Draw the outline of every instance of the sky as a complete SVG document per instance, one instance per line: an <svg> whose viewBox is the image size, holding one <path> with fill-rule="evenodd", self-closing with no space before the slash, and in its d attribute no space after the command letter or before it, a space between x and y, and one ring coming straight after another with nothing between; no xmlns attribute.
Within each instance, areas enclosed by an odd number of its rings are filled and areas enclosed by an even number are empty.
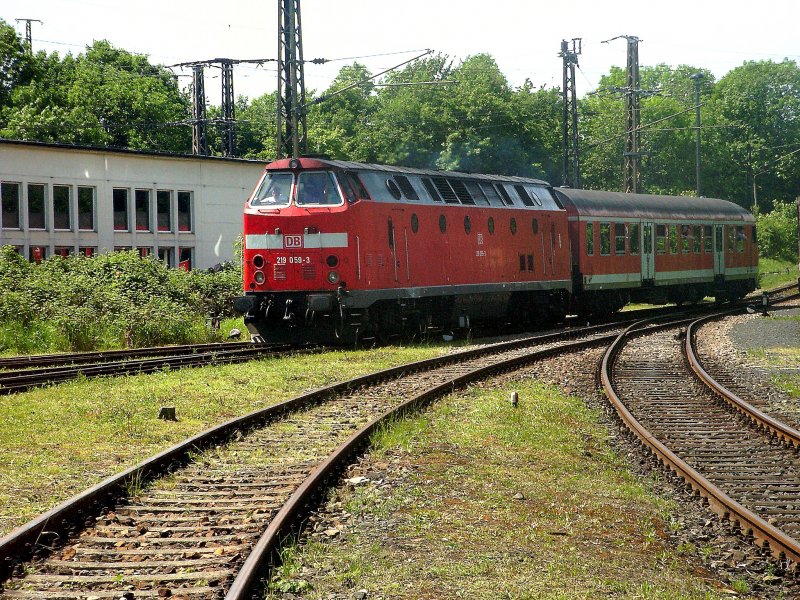
<svg viewBox="0 0 800 600"><path fill-rule="evenodd" d="M579 97L596 89L599 78L613 66L625 67L625 40L602 41L622 35L638 36L640 65L687 64L711 70L717 78L748 60L800 60L800 44L797 40L799 0L686 0L625 2L616 0L490 0L301 0L304 58L336 59L326 65L305 65L306 88L324 91L341 67L357 60L375 73L402 62L429 48L448 55L456 62L476 53L491 53L512 85L519 86L528 78L537 86L561 87L562 62L558 55L561 39L583 38L576 83ZM24 35L25 26L14 19L34 18L32 38L34 50L80 53L94 40L106 39L119 48L148 55L152 63L167 65L216 58L250 59L277 58L277 0L0 0L0 17ZM275 90L277 79L274 62L261 67L240 64L234 67L234 94L253 98ZM208 70L205 90L211 104L220 104L221 86L218 70ZM190 84L190 70L175 69L182 86Z"/></svg>

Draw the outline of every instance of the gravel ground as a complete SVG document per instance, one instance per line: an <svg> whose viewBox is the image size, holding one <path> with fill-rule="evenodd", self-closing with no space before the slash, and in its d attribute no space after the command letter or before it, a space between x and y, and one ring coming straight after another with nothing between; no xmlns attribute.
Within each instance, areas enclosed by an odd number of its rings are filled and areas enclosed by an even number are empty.
<svg viewBox="0 0 800 600"><path fill-rule="evenodd" d="M558 386L563 392L579 396L592 407L599 408L612 435L615 450L628 461L631 471L638 475L656 493L675 502L674 522L660 532L663 542L677 548L695 548L686 555L692 572L717 583L721 593L737 596L732 587L734 581L746 581L748 592L740 597L761 598L800 598L800 577L760 550L718 518L678 479L660 467L633 442L604 397L597 394L596 368L603 350L590 350L577 355L558 357L539 363L535 367L503 376L496 384L531 376ZM799 404L769 384L770 371L749 358L746 350L779 345L800 346L778 323L754 314L708 325L699 333L698 346L710 371L724 367L726 373L751 390L753 385L765 399L763 406L775 415L795 424L800 424ZM367 527L383 531L389 524L363 523L343 511L341 504L331 503L313 515L304 535L323 538L333 528ZM407 467L397 468L392 460L375 465L368 454L344 475L342 488L348 478L365 475L371 480L368 485L386 485L390 482L401 482L408 478ZM800 337L800 324L793 332ZM712 353L723 358L712 360Z"/></svg>

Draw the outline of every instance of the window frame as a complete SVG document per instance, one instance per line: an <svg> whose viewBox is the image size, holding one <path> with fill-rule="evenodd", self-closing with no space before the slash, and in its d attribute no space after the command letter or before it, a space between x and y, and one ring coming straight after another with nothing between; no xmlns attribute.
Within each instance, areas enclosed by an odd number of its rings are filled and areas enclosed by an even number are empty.
<svg viewBox="0 0 800 600"><path fill-rule="evenodd" d="M0 184L0 226L5 230L20 230L22 227L22 216L21 212L22 202L22 182L2 181ZM16 186L16 209L15 213L10 211L8 214L16 214L16 226L7 224L6 219L6 205L8 199L12 203L13 199L7 197L6 193L7 187Z"/></svg>
<svg viewBox="0 0 800 600"><path fill-rule="evenodd" d="M611 222L599 222L599 252L600 256L611 256Z"/></svg>
<svg viewBox="0 0 800 600"><path fill-rule="evenodd" d="M594 256L595 243L594 234L594 222L586 222L585 233L586 239L585 244L586 256Z"/></svg>
<svg viewBox="0 0 800 600"><path fill-rule="evenodd" d="M77 197L78 227L78 231L96 231L97 227L96 208L97 189L93 186L77 186ZM82 203L84 200L81 193L86 191L89 191L90 195L90 208L89 213L90 219L90 223L88 227L84 225L83 217L86 213L82 211Z"/></svg>
<svg viewBox="0 0 800 600"><path fill-rule="evenodd" d="M627 227L625 223L614 223L614 254L618 256L623 256L627 254ZM622 232L620 235L619 228L622 227ZM620 250L620 241L622 245Z"/></svg>
<svg viewBox="0 0 800 600"><path fill-rule="evenodd" d="M53 231L73 231L72 213L73 199L72 186L63 184L53 184L52 188L53 190L53 211ZM57 198L57 193L62 190L66 190L67 194L66 203L67 201L66 211L58 211L56 208L56 202L61 202L62 198ZM63 214L66 214L67 226L61 228L57 222L58 217Z"/></svg>
<svg viewBox="0 0 800 600"><path fill-rule="evenodd" d="M27 226L29 230L40 231L48 231L48 184L30 182L26 184L27 200ZM31 226L31 219L32 214L31 209L31 192L34 187L42 189L41 206L41 214L42 226Z"/></svg>

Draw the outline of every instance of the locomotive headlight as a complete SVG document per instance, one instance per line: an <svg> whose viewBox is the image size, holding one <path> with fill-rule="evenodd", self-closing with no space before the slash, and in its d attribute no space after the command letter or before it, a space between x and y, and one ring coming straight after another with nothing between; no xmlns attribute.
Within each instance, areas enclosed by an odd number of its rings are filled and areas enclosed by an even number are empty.
<svg viewBox="0 0 800 600"><path fill-rule="evenodd" d="M339 280L339 275L337 271L330 271L327 276L327 279L330 284L336 284Z"/></svg>
<svg viewBox="0 0 800 600"><path fill-rule="evenodd" d="M258 269L262 269L265 263L264 257L263 256L259 254L260 255L255 255L252 260L254 266Z"/></svg>
<svg viewBox="0 0 800 600"><path fill-rule="evenodd" d="M339 261L338 257L334 255L329 255L326 259L326 263L330 268L334 268L338 265Z"/></svg>
<svg viewBox="0 0 800 600"><path fill-rule="evenodd" d="M260 285L264 283L266 278L265 279L265 274L261 271L257 271L254 275L254 279L256 283Z"/></svg>

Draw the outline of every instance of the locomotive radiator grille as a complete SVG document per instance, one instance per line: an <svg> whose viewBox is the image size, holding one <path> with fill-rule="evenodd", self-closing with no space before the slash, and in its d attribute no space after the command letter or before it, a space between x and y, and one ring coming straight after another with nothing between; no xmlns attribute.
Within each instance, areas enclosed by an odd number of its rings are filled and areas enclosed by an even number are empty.
<svg viewBox="0 0 800 600"><path fill-rule="evenodd" d="M302 276L304 280L312 280L316 278L316 270L315 265L302 265Z"/></svg>

